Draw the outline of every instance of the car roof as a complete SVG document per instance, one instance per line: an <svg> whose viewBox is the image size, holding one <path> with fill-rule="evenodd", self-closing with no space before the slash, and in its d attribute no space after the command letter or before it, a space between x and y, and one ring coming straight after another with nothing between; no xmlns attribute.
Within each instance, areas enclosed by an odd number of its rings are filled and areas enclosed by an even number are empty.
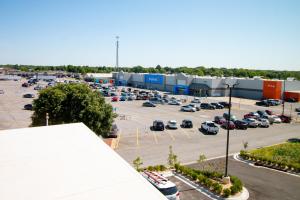
<svg viewBox="0 0 300 200"><path fill-rule="evenodd" d="M205 123L215 123L212 121L205 121Z"/></svg>
<svg viewBox="0 0 300 200"><path fill-rule="evenodd" d="M177 121L175 120L169 120L170 123L177 123Z"/></svg>
<svg viewBox="0 0 300 200"><path fill-rule="evenodd" d="M156 120L153 122L164 122L161 120Z"/></svg>

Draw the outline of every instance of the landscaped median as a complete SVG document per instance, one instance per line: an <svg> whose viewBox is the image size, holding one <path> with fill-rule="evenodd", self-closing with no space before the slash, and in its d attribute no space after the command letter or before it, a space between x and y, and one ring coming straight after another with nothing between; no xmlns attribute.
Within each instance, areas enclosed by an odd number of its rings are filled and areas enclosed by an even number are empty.
<svg viewBox="0 0 300 200"><path fill-rule="evenodd" d="M255 165L262 166L282 171L294 173L300 173L300 143L298 142L287 142L285 143L276 145L262 148L248 151L241 151L239 155L239 156L245 160L248 160L254 163Z"/></svg>
<svg viewBox="0 0 300 200"><path fill-rule="evenodd" d="M190 168L182 165L176 164L175 165L175 169L176 173L180 173L182 175L191 179L196 183L203 187L204 187L215 194L219 196L227 197L235 195L243 190L243 185L241 181L236 177L234 176L230 176L231 183L227 184L224 184L222 180L223 174L217 172L203 171Z"/></svg>

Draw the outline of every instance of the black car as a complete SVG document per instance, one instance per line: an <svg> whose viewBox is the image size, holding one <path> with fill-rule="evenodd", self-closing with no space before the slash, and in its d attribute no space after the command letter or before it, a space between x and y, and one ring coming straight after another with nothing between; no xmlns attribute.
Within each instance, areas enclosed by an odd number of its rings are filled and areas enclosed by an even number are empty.
<svg viewBox="0 0 300 200"><path fill-rule="evenodd" d="M34 98L36 96L33 94L24 94L23 97L26 98Z"/></svg>
<svg viewBox="0 0 300 200"><path fill-rule="evenodd" d="M32 104L26 104L25 106L24 104L24 109L27 110L32 110L33 108Z"/></svg>
<svg viewBox="0 0 300 200"><path fill-rule="evenodd" d="M268 114L263 110L258 110L257 113L262 117L263 116L267 116Z"/></svg>
<svg viewBox="0 0 300 200"><path fill-rule="evenodd" d="M152 125L151 130L158 131L164 131L165 127L164 123L162 122L164 121L159 120L155 120L153 123L153 127Z"/></svg>
<svg viewBox="0 0 300 200"><path fill-rule="evenodd" d="M294 98L288 98L284 101L292 103L296 102L298 101Z"/></svg>
<svg viewBox="0 0 300 200"><path fill-rule="evenodd" d="M236 129L240 129L245 130L248 128L248 123L244 122L246 121L240 120L235 120L234 122Z"/></svg>
<svg viewBox="0 0 300 200"><path fill-rule="evenodd" d="M142 105L145 107L155 107L157 106L153 103L148 101L146 103L145 101Z"/></svg>
<svg viewBox="0 0 300 200"><path fill-rule="evenodd" d="M186 119L184 120L183 120L181 125L179 125L183 128L193 128L193 124L191 120Z"/></svg>
<svg viewBox="0 0 300 200"><path fill-rule="evenodd" d="M256 105L259 106L264 106L268 107L272 105L272 104L267 101L267 100L264 100L256 102Z"/></svg>
<svg viewBox="0 0 300 200"><path fill-rule="evenodd" d="M224 106L218 103L212 103L210 104L216 107L216 109L223 109L224 107Z"/></svg>
<svg viewBox="0 0 300 200"><path fill-rule="evenodd" d="M204 109L215 110L216 108L216 107L208 103L201 103L200 107L202 108L200 109Z"/></svg>
<svg viewBox="0 0 300 200"><path fill-rule="evenodd" d="M229 105L231 105L227 102L220 102L218 103L224 106L224 108L229 108Z"/></svg>

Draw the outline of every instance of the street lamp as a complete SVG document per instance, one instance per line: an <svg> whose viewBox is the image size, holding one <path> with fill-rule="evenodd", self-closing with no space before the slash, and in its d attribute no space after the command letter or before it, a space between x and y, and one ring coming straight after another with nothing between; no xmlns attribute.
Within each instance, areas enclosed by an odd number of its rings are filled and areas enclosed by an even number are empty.
<svg viewBox="0 0 300 200"><path fill-rule="evenodd" d="M226 151L226 159L225 170L225 174L224 178L227 179L228 179L229 182L231 180L229 179L228 178L228 159L229 143L229 135L230 129L229 129L231 113L231 105L232 89L237 85L239 84L235 82L236 83L227 83L225 84L229 90L229 108L227 120L227 134Z"/></svg>

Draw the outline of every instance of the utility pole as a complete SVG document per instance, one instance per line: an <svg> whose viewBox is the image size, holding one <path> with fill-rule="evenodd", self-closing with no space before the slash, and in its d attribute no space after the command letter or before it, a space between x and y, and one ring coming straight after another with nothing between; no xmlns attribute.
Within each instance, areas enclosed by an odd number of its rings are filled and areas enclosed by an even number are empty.
<svg viewBox="0 0 300 200"><path fill-rule="evenodd" d="M229 88L229 108L227 122L227 133L226 150L226 157L225 170L225 174L224 178L228 180L225 182L230 182L230 180L228 176L228 161L229 145L229 136L230 130L229 128L230 124L231 112L231 108L232 104L231 106L232 89L237 85L239 84L237 83L233 84L224 84L228 86L226 87Z"/></svg>
<svg viewBox="0 0 300 200"><path fill-rule="evenodd" d="M46 126L48 126L49 116L48 112L47 114L46 112Z"/></svg>
<svg viewBox="0 0 300 200"><path fill-rule="evenodd" d="M119 68L119 57L118 53L119 47L119 36L116 36L116 66L115 67L117 72Z"/></svg>

